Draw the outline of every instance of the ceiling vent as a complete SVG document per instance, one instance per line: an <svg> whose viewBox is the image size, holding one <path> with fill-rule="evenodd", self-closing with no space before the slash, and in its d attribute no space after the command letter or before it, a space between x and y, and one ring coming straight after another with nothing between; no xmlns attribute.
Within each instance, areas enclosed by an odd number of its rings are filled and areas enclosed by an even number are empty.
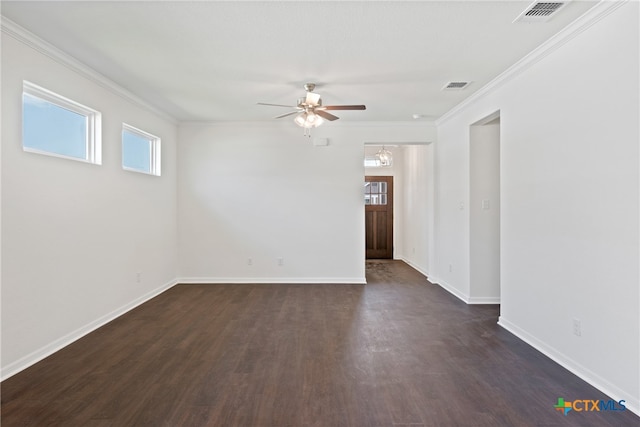
<svg viewBox="0 0 640 427"><path fill-rule="evenodd" d="M461 90L467 87L470 83L469 81L452 81L454 82L449 82L441 89L444 90Z"/></svg>
<svg viewBox="0 0 640 427"><path fill-rule="evenodd" d="M528 6L513 22L545 22L552 18L563 7L567 4L569 0L564 1L554 2L535 2Z"/></svg>

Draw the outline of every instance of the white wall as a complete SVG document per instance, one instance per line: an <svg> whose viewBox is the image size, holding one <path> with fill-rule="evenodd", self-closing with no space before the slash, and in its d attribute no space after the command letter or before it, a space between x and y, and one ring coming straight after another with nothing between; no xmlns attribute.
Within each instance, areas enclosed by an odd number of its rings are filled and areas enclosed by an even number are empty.
<svg viewBox="0 0 640 427"><path fill-rule="evenodd" d="M434 272L451 292L469 298L469 216L467 208L469 197L469 125L499 109L501 113L501 324L563 365L616 399L625 399L629 407L639 410L640 383L639 230L639 58L638 2L628 2L598 20L583 20L567 30L571 35L542 54L526 58L529 62L482 96L477 97L439 120L436 153L436 254ZM604 2L587 15L593 17L620 5ZM581 320L582 332L580 338L572 333L573 318Z"/></svg>
<svg viewBox="0 0 640 427"><path fill-rule="evenodd" d="M266 123L186 124L180 125L179 170L179 251L180 277L183 282L310 282L361 283L365 282L364 265L364 210L362 190L365 173L363 162L365 142L418 141L433 137L435 127L422 124L398 124L390 125L370 123L350 124L331 123L314 130L314 137L329 138L329 146L315 147L290 120ZM283 257L283 266L278 266L277 259Z"/></svg>
<svg viewBox="0 0 640 427"><path fill-rule="evenodd" d="M470 264L469 303L499 303L500 299L500 127L499 123L470 126L470 201L469 205L470 225L469 245L470 249Z"/></svg>
<svg viewBox="0 0 640 427"><path fill-rule="evenodd" d="M432 282L437 283L468 303L469 295L469 216L467 212L469 201L469 126L473 121L448 126L438 126L434 160L435 177L434 202L434 255L429 278Z"/></svg>
<svg viewBox="0 0 640 427"><path fill-rule="evenodd" d="M6 378L173 284L176 274L177 222L176 205L176 125L127 100L7 34L2 35L2 361L2 377ZM22 80L30 81L102 112L103 153L101 166L24 152L21 143ZM121 129L123 121L162 138L162 177L157 177L121 170Z"/></svg>

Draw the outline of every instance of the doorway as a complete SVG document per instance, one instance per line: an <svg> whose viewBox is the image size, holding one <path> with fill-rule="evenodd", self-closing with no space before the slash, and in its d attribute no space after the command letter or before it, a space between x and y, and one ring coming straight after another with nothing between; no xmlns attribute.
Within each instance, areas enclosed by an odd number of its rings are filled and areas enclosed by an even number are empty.
<svg viewBox="0 0 640 427"><path fill-rule="evenodd" d="M365 213L366 251L366 259L393 259L393 176L365 176L364 191Z"/></svg>
<svg viewBox="0 0 640 427"><path fill-rule="evenodd" d="M498 111L471 125L470 130L470 293L469 298L471 303L500 303L500 132L500 115Z"/></svg>

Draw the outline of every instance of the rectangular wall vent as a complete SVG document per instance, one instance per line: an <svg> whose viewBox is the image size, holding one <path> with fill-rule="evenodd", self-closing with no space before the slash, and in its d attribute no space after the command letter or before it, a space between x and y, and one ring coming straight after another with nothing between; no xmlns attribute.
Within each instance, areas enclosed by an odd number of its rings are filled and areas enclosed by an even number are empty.
<svg viewBox="0 0 640 427"><path fill-rule="evenodd" d="M569 0L565 1L553 2L535 2L528 6L513 22L545 22L552 18L559 10L567 4Z"/></svg>
<svg viewBox="0 0 640 427"><path fill-rule="evenodd" d="M441 89L446 90L460 90L465 88L471 83L468 81L452 81L454 82L449 82Z"/></svg>

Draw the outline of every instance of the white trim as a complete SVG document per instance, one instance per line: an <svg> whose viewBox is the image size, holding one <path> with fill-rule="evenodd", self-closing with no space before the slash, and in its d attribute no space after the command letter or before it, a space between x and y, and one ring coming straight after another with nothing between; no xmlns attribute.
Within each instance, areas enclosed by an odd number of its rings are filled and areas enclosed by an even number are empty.
<svg viewBox="0 0 640 427"><path fill-rule="evenodd" d="M500 304L500 301L501 303L500 297L469 297L467 303L471 305L476 305L489 304L487 305Z"/></svg>
<svg viewBox="0 0 640 427"><path fill-rule="evenodd" d="M431 283L439 286L459 299L465 303L469 305L469 297L452 286L444 281L434 277L429 279Z"/></svg>
<svg viewBox="0 0 640 427"><path fill-rule="evenodd" d="M23 147L24 152L53 157L69 160L77 161L83 163L92 164L97 166L101 166L101 163L97 163L89 160L85 158L83 158L68 156L49 151L36 149L28 147Z"/></svg>
<svg viewBox="0 0 640 427"><path fill-rule="evenodd" d="M179 284L366 284L366 277L347 277L343 278L337 277L327 277L315 278L303 277L305 278L277 277L268 278L260 277L182 277L175 280Z"/></svg>
<svg viewBox="0 0 640 427"><path fill-rule="evenodd" d="M23 131L22 138L23 151L40 154L99 165L102 163L102 125L101 127L102 116L100 112L73 100L28 81L23 80L23 90L22 95L23 111L25 103L25 96L44 102L64 110L70 111L86 118L85 150L85 155L83 158L64 155L54 151L43 150L25 146L24 133L24 116L22 120Z"/></svg>
<svg viewBox="0 0 640 427"><path fill-rule="evenodd" d="M435 278L429 277L430 282L441 287L445 290L458 298L462 301L469 305L496 304L500 304L500 297L493 297L489 296L485 297L471 297L461 292L457 289L451 285L439 279Z"/></svg>
<svg viewBox="0 0 640 427"><path fill-rule="evenodd" d="M470 126L483 126L501 117L501 112L499 108L498 110L492 113L485 116L479 120L471 124Z"/></svg>
<svg viewBox="0 0 640 427"><path fill-rule="evenodd" d="M626 401L626 408L635 414L640 415L640 399L633 399L629 393L622 390L616 386L562 353L558 350L544 343L531 334L512 323L503 316L500 316L497 323L502 327L546 356L572 373L617 401L622 399Z"/></svg>
<svg viewBox="0 0 640 427"><path fill-rule="evenodd" d="M0 375L0 381L3 381L49 356L90 333L113 320L162 293L177 284L177 280L172 280L113 311L71 332L36 350L14 362L2 368Z"/></svg>
<svg viewBox="0 0 640 427"><path fill-rule="evenodd" d="M542 44L467 98L434 121L438 127L473 103L502 86L512 79L531 67L544 58L617 9L630 0L616 0L612 1L602 0L558 33Z"/></svg>
<svg viewBox="0 0 640 427"><path fill-rule="evenodd" d="M110 79L84 64L63 51L37 36L4 16L1 16L0 25L2 33L7 35L30 47L60 64L88 79L100 86L136 105L149 111L170 122L176 126L178 123L177 119L140 98L122 87Z"/></svg>
<svg viewBox="0 0 640 427"><path fill-rule="evenodd" d="M126 123L122 123L122 133L121 140L122 154L121 158L122 168L127 171L135 172L155 176L161 176L161 138ZM149 149L149 171L132 168L124 166L124 133L126 132L138 136L149 141L150 146Z"/></svg>
<svg viewBox="0 0 640 427"><path fill-rule="evenodd" d="M429 278L429 273L425 270L405 257L401 256L398 258L407 264L412 268L420 273L431 283L433 283Z"/></svg>

